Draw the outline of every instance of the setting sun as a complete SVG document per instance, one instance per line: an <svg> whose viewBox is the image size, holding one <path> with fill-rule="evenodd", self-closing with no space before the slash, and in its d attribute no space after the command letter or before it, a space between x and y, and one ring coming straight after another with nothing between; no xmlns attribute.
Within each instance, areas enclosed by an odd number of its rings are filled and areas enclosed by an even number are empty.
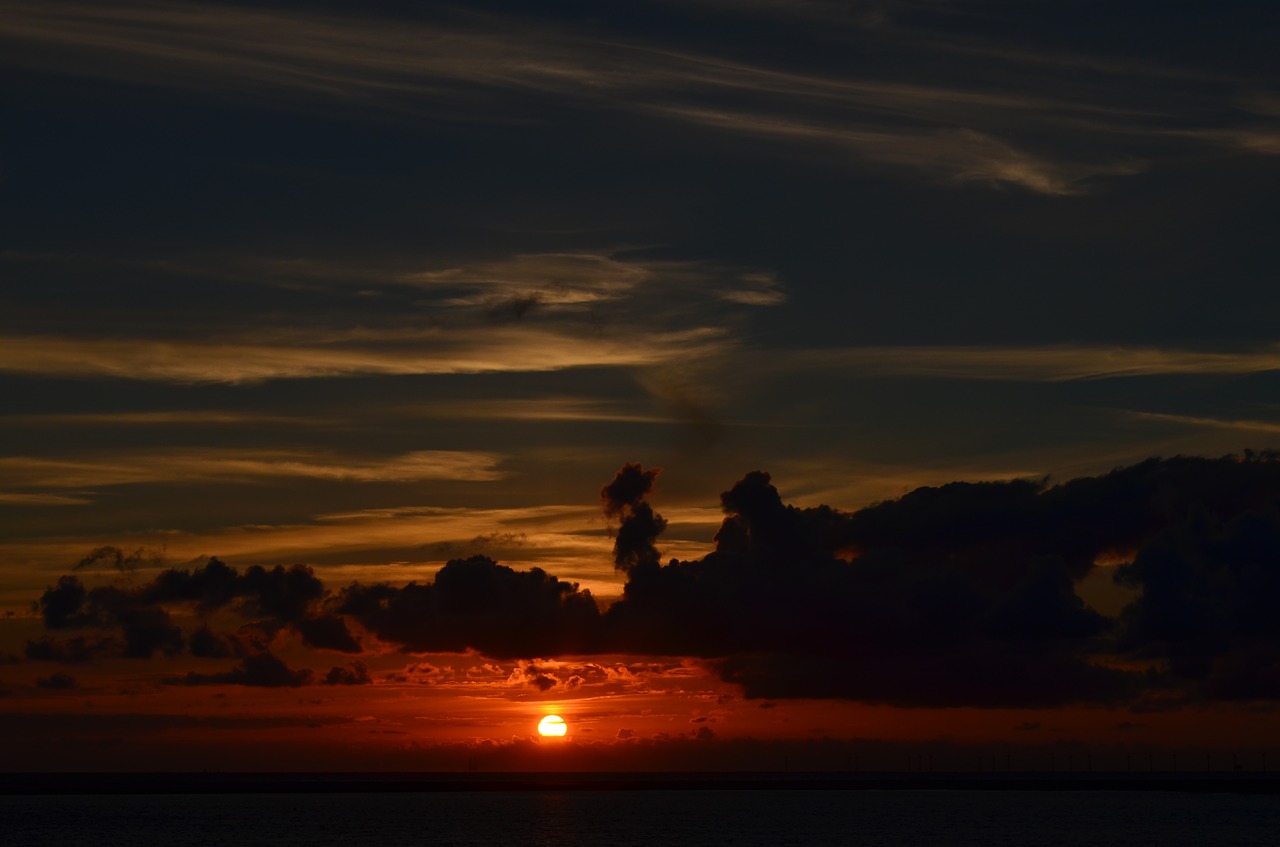
<svg viewBox="0 0 1280 847"><path fill-rule="evenodd" d="M539 734L543 736L558 737L567 735L567 725L563 719L556 715L548 715L539 722L538 729Z"/></svg>

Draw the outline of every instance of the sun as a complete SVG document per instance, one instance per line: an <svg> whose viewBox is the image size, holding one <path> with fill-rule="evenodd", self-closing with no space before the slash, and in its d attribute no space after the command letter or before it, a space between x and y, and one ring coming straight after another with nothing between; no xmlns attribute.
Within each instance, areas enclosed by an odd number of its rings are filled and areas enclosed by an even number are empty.
<svg viewBox="0 0 1280 847"><path fill-rule="evenodd" d="M567 732L567 725L562 717L555 715L547 715L541 719L538 725L538 731L540 735L545 736L556 737L565 736Z"/></svg>

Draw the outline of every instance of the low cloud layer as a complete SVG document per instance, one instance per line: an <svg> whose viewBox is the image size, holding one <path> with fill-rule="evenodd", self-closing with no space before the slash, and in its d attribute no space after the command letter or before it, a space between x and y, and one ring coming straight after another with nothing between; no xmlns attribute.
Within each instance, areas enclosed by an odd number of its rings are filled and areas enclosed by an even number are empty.
<svg viewBox="0 0 1280 847"><path fill-rule="evenodd" d="M26 659L74 664L106 656L146 658L180 653L239 661L231 670L173 678L172 683L280 686L372 684L361 659L323 672L289 668L269 650L277 633L288 630L312 648L353 655L390 648L408 653L475 653L505 659L612 654L695 657L751 698L834 698L912 706L1041 707L1083 702L1167 707L1194 702L1280 700L1280 627L1273 612L1280 602L1280 461L1274 453L1249 454L1243 457L1157 459L1060 484L1020 480L925 487L855 512L787 506L767 472L751 471L720 495L724 518L711 553L697 560L661 562L658 541L666 523L648 502L659 481L659 470L627 463L601 491L604 512L618 524L614 558L627 577L623 598L602 612L590 592L536 568L520 572L481 555L448 561L431 583L355 583L334 591L303 566L235 570L214 559L192 570L168 569L144 584L86 587L76 575L63 576L36 604L51 635L27 644ZM1100 561L1119 562L1114 580L1135 598L1111 618L1085 604L1075 589ZM590 673L531 663L519 666L518 687L573 689ZM179 607L204 616L226 609L249 621L240 631L217 633L205 624L185 635L169 614ZM99 549L88 559L115 562Z"/></svg>
<svg viewBox="0 0 1280 847"><path fill-rule="evenodd" d="M160 653L173 657L187 649L197 657L241 657L246 663L264 654L275 634L288 627L313 648L353 653L361 648L343 619L324 612L320 606L328 591L308 566L264 568L256 565L242 573L215 558L193 569L166 568L148 582L111 584L87 587L77 575L63 576L33 604L48 629L57 632L85 630L108 634L45 638L27 643L27 658L72 663L107 657L148 659ZM228 609L251 622L241 633L214 633L205 622L187 637L171 615L179 609L204 618ZM243 666L243 679L257 679L267 669L251 663Z"/></svg>

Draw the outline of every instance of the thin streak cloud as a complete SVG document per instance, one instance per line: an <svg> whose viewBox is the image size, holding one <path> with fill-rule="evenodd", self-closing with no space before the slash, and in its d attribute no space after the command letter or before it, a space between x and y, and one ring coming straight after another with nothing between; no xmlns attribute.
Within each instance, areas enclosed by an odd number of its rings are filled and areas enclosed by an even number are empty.
<svg viewBox="0 0 1280 847"><path fill-rule="evenodd" d="M1030 154L983 133L967 129L927 131L824 125L771 116L681 108L665 110L698 124L770 138L814 142L855 153L867 160L904 167L930 174L941 180L962 183L1011 184L1045 195L1072 195L1086 192L1085 181L1095 177L1133 175L1145 167L1136 161L1092 164L1057 162Z"/></svg>
<svg viewBox="0 0 1280 847"><path fill-rule="evenodd" d="M88 505L94 501L85 497L64 495L38 493L0 492L0 504L15 506L69 506Z"/></svg>
<svg viewBox="0 0 1280 847"><path fill-rule="evenodd" d="M932 346L867 347L800 351L781 357L784 369L809 368L837 368L856 375L879 377L915 377L1046 382L1168 375L1198 375L1219 376L1255 374L1280 370L1280 347L1271 344L1252 351L1221 352L1114 346L1063 346L1028 347Z"/></svg>
<svg viewBox="0 0 1280 847"><path fill-rule="evenodd" d="M996 71L963 88L947 80L866 79L851 73L822 75L772 67L579 28L536 26L525 20L468 16L395 24L372 17L307 15L294 12L252 11L207 5L100 7L78 3L7 3L0 36L22 47L8 62L152 84L214 90L272 90L294 97L344 98L483 121L522 121L521 102L530 91L557 98L572 108L604 108L732 132L748 138L770 137L839 148L867 161L907 165L930 179L982 185L1013 184L1046 195L1080 194L1089 177L1133 175L1145 169L1145 160L1116 140L1119 134L1158 137L1180 123L1188 140L1208 132L1224 133L1245 149L1272 153L1275 143L1268 133L1220 128L1212 100L1186 80L1158 105L1131 96L1129 66L1064 55L1047 63L1002 46L931 42L927 33L900 33L877 45L919 60L948 49L1015 65L1022 72ZM1072 122L1089 152L1086 161L1065 157L1048 138L1060 135L1063 122ZM1068 71L1087 66L1101 79L1082 86ZM1029 94L1025 78L1028 67L1039 71Z"/></svg>
<svg viewBox="0 0 1280 847"><path fill-rule="evenodd" d="M1149 412L1134 411L1129 413L1133 417L1145 420L1161 421L1198 427L1275 435L1280 435L1280 423L1276 422L1241 419L1231 419Z"/></svg>
<svg viewBox="0 0 1280 847"><path fill-rule="evenodd" d="M0 416L0 425L61 426L77 427L90 425L160 427L172 425L218 426L327 426L341 423L335 419L321 419L302 416L268 415L210 410L173 411L25 414Z"/></svg>
<svg viewBox="0 0 1280 847"><path fill-rule="evenodd" d="M723 347L722 330L707 328L645 335L643 339L570 337L553 331L515 327L496 327L481 331L454 334L371 330L347 331L307 335L307 342L284 344L284 337L298 333L279 331L279 343L80 338L0 336L0 371L57 376L102 376L181 383L239 383L269 380L381 374L388 375L459 374L552 371L585 366L634 366L658 364L691 355L706 355ZM420 338L417 344L404 343L399 336ZM369 342L362 346L351 343L356 340ZM320 346L327 340L335 346Z"/></svg>
<svg viewBox="0 0 1280 847"><path fill-rule="evenodd" d="M416 451L387 459L368 461L343 460L314 453L274 451L243 451L223 448L192 452L158 451L146 453L114 455L109 459L52 459L23 456L0 457L0 485L84 489L104 486L166 482L223 481L260 481L269 479L294 478L355 482L402 482L432 480L483 482L501 480L506 474L497 467L503 457L493 453L452 451Z"/></svg>

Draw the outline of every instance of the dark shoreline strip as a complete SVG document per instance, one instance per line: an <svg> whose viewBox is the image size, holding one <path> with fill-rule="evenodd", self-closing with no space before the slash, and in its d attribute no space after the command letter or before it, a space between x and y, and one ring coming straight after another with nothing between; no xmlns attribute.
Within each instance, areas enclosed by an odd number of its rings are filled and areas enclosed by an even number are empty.
<svg viewBox="0 0 1280 847"><path fill-rule="evenodd" d="M0 793L11 795L60 794L200 794L559 791L716 790L872 790L1141 791L1221 793L1280 794L1280 774L1037 774L1011 775L933 774L649 773L221 773L0 773Z"/></svg>

